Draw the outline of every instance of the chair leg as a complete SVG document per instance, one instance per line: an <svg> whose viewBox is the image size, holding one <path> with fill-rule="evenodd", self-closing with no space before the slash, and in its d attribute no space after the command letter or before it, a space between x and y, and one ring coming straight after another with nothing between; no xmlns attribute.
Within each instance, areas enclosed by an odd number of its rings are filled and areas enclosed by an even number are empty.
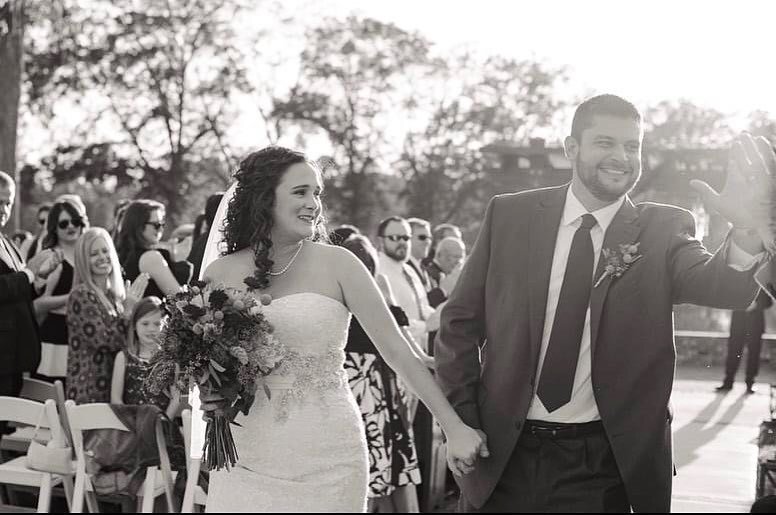
<svg viewBox="0 0 776 515"><path fill-rule="evenodd" d="M37 513L48 513L50 509L51 498L52 494L52 475L44 472L41 476L41 481L38 499Z"/></svg>
<svg viewBox="0 0 776 515"><path fill-rule="evenodd" d="M85 476L85 482L86 490L85 495L87 507L90 513L99 513L99 507L93 485L90 480L89 476Z"/></svg>
<svg viewBox="0 0 776 515"><path fill-rule="evenodd" d="M85 489L85 474L77 471L76 475L71 509L71 513L82 513L83 509Z"/></svg>
<svg viewBox="0 0 776 515"><path fill-rule="evenodd" d="M143 488L142 506L140 511L143 513L152 513L155 499L154 493L156 480L156 467L148 467L145 482Z"/></svg>
<svg viewBox="0 0 776 515"><path fill-rule="evenodd" d="M61 476L62 484L66 499L68 510L72 510L73 488L73 481L72 476L65 475L67 476Z"/></svg>
<svg viewBox="0 0 776 515"><path fill-rule="evenodd" d="M191 459L188 464L187 477L184 494L184 497L181 509L181 513L192 513L193 509L196 489L198 484L199 468L199 460Z"/></svg>

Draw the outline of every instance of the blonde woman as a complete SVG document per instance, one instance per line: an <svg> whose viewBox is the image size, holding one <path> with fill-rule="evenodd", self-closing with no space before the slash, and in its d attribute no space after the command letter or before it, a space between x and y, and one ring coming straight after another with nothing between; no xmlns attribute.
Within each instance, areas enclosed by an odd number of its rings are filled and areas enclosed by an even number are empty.
<svg viewBox="0 0 776 515"><path fill-rule="evenodd" d="M101 228L90 228L85 231L76 243L74 280L67 306L67 319L69 334L69 347L67 373L67 397L79 403L110 402L110 391L114 356L123 346L128 328L128 316L140 298L148 283L148 274L142 274L131 284L123 282L117 254L108 232Z"/></svg>

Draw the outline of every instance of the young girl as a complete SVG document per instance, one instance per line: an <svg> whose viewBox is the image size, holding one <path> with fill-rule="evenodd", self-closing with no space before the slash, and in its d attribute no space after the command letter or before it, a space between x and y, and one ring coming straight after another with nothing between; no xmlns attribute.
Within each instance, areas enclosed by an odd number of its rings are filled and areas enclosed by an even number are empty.
<svg viewBox="0 0 776 515"><path fill-rule="evenodd" d="M150 361L158 350L162 321L164 315L159 297L152 296L145 298L138 302L132 314L130 327L125 350L118 352L114 362L111 392L111 403L133 405L153 404L164 410L170 419L175 417L179 408L180 399L176 389L171 393L171 397L164 395L155 396L149 393L146 387L146 381L150 372Z"/></svg>

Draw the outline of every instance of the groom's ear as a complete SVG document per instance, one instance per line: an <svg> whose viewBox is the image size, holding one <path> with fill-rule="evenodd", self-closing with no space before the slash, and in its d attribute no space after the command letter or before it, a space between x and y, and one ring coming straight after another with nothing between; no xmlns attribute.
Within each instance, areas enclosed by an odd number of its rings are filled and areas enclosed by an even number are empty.
<svg viewBox="0 0 776 515"><path fill-rule="evenodd" d="M567 136L564 141L564 146L565 154L568 160L575 163L579 150L579 145L576 139L572 136Z"/></svg>

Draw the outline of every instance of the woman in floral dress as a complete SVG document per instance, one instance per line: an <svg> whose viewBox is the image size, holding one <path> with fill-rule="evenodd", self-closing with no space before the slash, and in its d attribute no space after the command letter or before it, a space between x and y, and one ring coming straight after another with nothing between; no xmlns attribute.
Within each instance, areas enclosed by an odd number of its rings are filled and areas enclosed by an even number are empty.
<svg viewBox="0 0 776 515"><path fill-rule="evenodd" d="M115 354L123 347L128 325L126 317L147 286L148 276L144 274L140 275L131 286L123 283L117 255L109 234L103 228L90 228L84 232L76 244L73 288L70 294L67 306L67 319L69 338L69 346L67 370L67 397L79 403L110 402L110 394L112 371Z"/></svg>

